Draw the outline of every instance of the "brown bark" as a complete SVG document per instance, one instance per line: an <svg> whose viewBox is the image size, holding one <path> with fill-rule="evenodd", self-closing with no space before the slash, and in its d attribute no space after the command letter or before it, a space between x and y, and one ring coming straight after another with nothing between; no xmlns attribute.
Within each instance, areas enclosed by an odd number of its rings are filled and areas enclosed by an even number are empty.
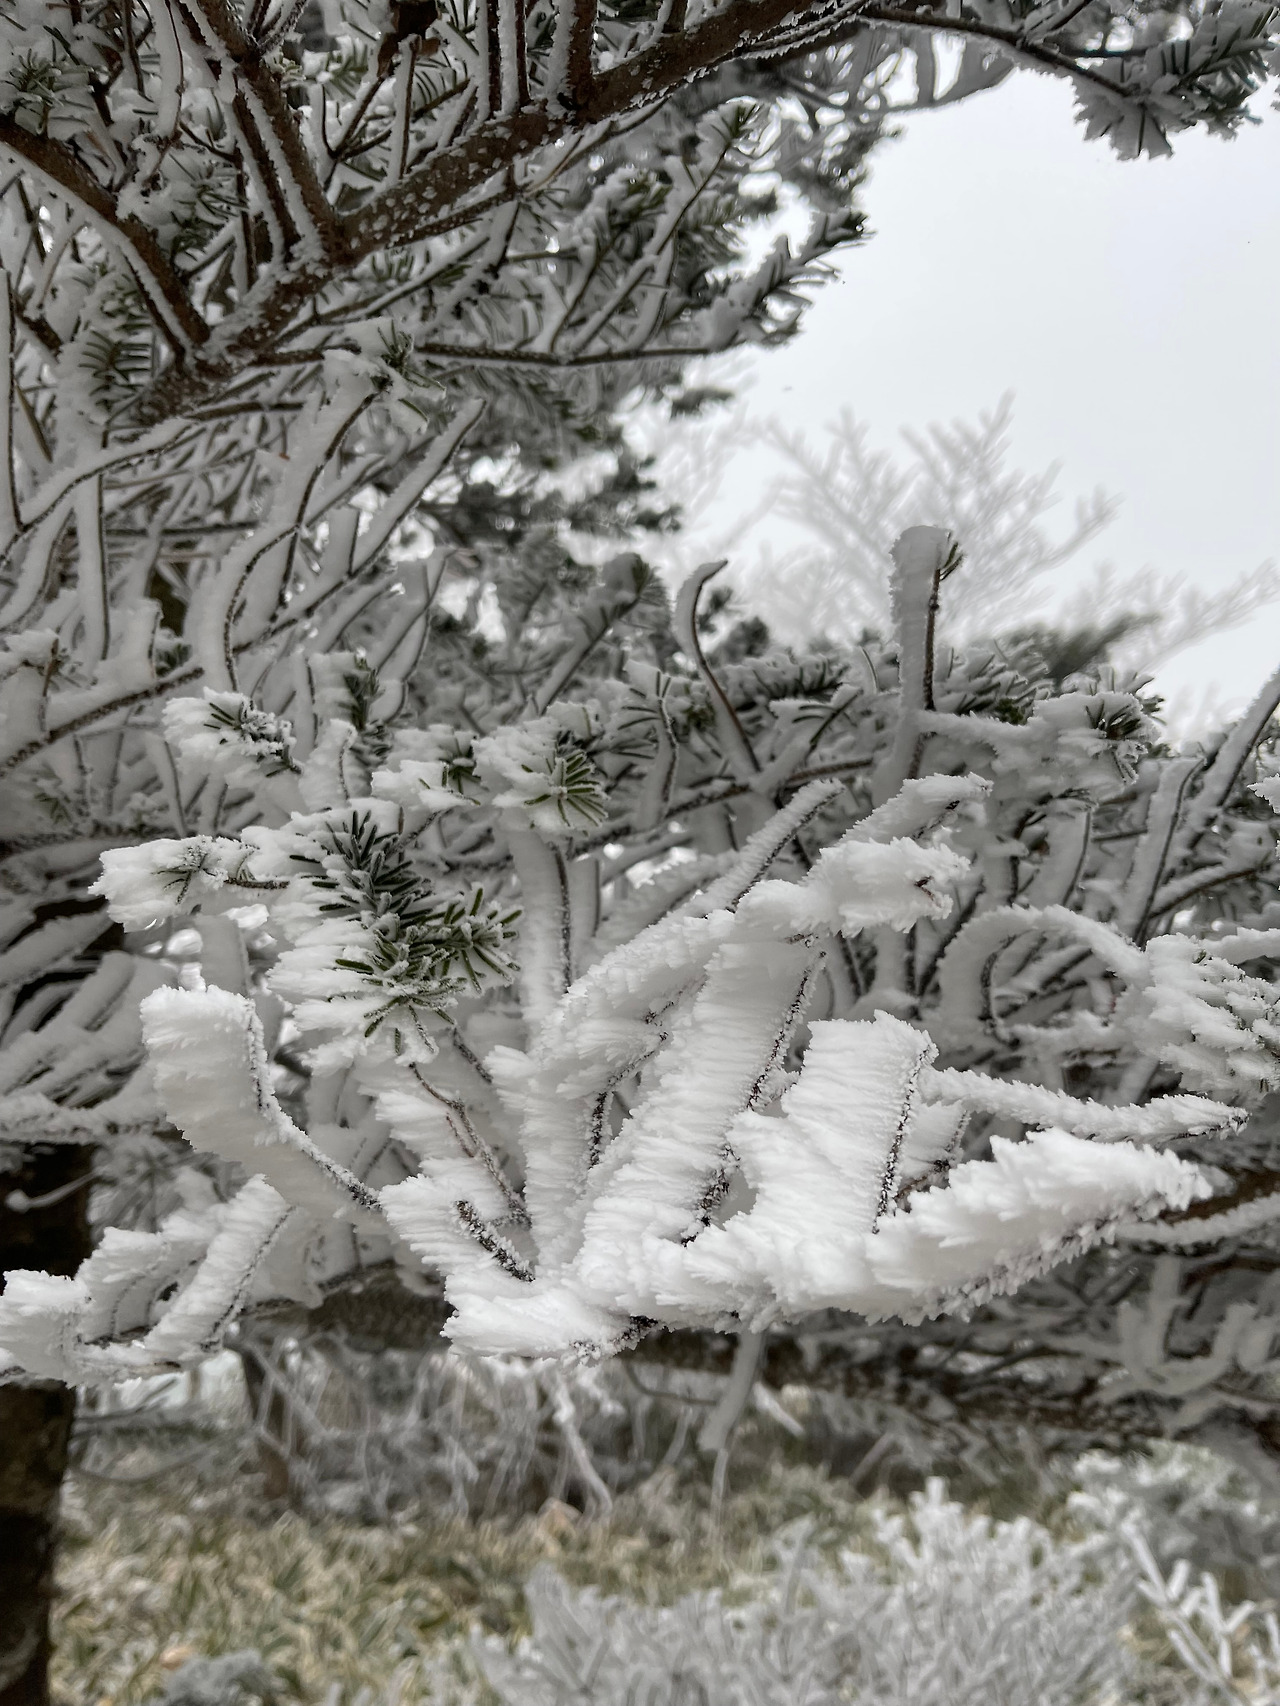
<svg viewBox="0 0 1280 1706"><path fill-rule="evenodd" d="M0 1386L0 1706L47 1706L51 1611L60 1489L66 1468L75 1401L74 1391L53 1381ZM88 1184L93 1151L78 1145L28 1149L19 1170L0 1173L0 1271L32 1267L52 1274L72 1275L91 1249L87 1212ZM11 1194L20 1190L31 1204L21 1213L8 1206Z"/></svg>
<svg viewBox="0 0 1280 1706"><path fill-rule="evenodd" d="M255 291L211 332L187 299L181 311L200 323L187 348L137 400L134 421L147 426L204 407L248 368L277 358L308 302L371 256L407 247L456 220L457 211L497 176L510 177L518 166L583 129L631 114L693 85L731 62L781 52L794 55L838 45L877 23L900 29L965 34L1056 74L1082 78L1120 99L1123 89L1087 63L1047 41L1025 42L1021 28L960 19L934 4L892 5L880 0L834 8L820 0L729 0L688 28L668 28L652 44L602 71L592 68L590 0L575 6L567 89L551 101L524 104L518 111L489 117L350 213L339 215L320 187L274 73L243 35L223 0L203 0L202 10L226 42L242 90L251 90L295 179L296 197L314 223L314 250L283 257L269 290ZM85 175L69 149L35 161L25 132L16 132L13 150L60 186L70 169L63 154ZM143 259L163 288L161 261L148 253ZM474 216L490 204L487 196L470 208Z"/></svg>
<svg viewBox="0 0 1280 1706"><path fill-rule="evenodd" d="M240 1349L241 1366L255 1435L264 1494L268 1500L293 1503L296 1492L293 1464L302 1446L284 1390L273 1376L269 1349L246 1338Z"/></svg>

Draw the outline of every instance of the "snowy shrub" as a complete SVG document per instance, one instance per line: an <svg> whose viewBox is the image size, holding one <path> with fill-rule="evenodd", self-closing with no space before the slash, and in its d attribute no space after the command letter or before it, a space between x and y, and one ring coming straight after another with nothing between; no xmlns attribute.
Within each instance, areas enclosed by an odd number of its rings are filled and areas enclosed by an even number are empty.
<svg viewBox="0 0 1280 1706"><path fill-rule="evenodd" d="M718 1592L690 1595L669 1606L648 1606L571 1588L548 1566L536 1572L526 1591L534 1632L510 1650L490 1638L474 1649L486 1682L505 1706L559 1706L570 1699L594 1706L844 1706L1111 1706L1122 1700L1155 1700L1200 1706L1224 1699L1242 1706L1270 1706L1280 1699L1280 1627L1271 1608L1226 1600L1217 1577L1179 1560L1162 1569L1154 1552L1172 1536L1132 1515L1120 1528L1098 1527L1078 1538L1062 1538L1026 1518L997 1523L949 1500L936 1479L901 1514L873 1506L870 1552L844 1552L834 1570L809 1547L806 1525L780 1541L777 1576L767 1592L737 1603Z"/></svg>
<svg viewBox="0 0 1280 1706"><path fill-rule="evenodd" d="M155 1706L259 1706L268 1706L276 1697L276 1686L269 1670L258 1653L247 1650L214 1658L192 1658L184 1662L168 1682Z"/></svg>
<svg viewBox="0 0 1280 1706"><path fill-rule="evenodd" d="M1130 1582L1101 1562L1095 1542L1060 1542L1027 1520L995 1524L948 1501L937 1481L913 1502L909 1519L877 1511L875 1538L884 1560L847 1552L834 1570L821 1563L799 1534L784 1548L776 1583L767 1595L735 1607L718 1594L690 1596L669 1607L649 1608L570 1589L550 1570L540 1571L527 1589L534 1634L509 1654L492 1641L476 1650L486 1679L505 1706L560 1706L573 1699L601 1706L809 1706L1031 1706L1077 1706L1123 1684L1128 1667L1120 1636L1134 1600Z"/></svg>
<svg viewBox="0 0 1280 1706"><path fill-rule="evenodd" d="M1257 1482L1220 1455L1197 1447L1158 1443L1144 1451L1117 1456L1090 1452L1074 1466L1073 1478L1079 1484L1071 1496L1071 1508L1080 1521L1112 1533L1139 1531L1159 1567L1167 1572L1182 1562L1197 1578L1207 1572L1218 1579L1229 1596L1267 1602L1275 1599L1280 1588L1280 1511L1266 1482Z"/></svg>
<svg viewBox="0 0 1280 1706"><path fill-rule="evenodd" d="M64 1676L94 1698L151 1699L160 1661L254 1646L269 1655L284 1697L323 1706L494 1706L494 1701L606 1703L618 1698L726 1706L761 1698L887 1705L950 1689L958 1701L1071 1702L1073 1706L1206 1706L1220 1698L1274 1702L1277 1691L1264 1567L1245 1598L1238 1581L1267 1510L1244 1479L1185 1449L1163 1463L1086 1461L1030 1519L995 1520L942 1495L938 1481L910 1500L862 1499L843 1480L776 1463L730 1493L715 1522L687 1479L664 1476L620 1496L604 1520L582 1520L555 1503L538 1516L461 1524L428 1501L412 1521L371 1526L287 1516L267 1525L243 1482L183 1481L175 1499L136 1456L117 1464L123 1478L78 1482L70 1516L78 1535L63 1584ZM1217 1568L1204 1565L1214 1514L1239 1524L1239 1554L1219 1544ZM1155 1481L1163 1491L1146 1501L1116 1489ZM1189 1490L1179 1509L1175 1471Z"/></svg>

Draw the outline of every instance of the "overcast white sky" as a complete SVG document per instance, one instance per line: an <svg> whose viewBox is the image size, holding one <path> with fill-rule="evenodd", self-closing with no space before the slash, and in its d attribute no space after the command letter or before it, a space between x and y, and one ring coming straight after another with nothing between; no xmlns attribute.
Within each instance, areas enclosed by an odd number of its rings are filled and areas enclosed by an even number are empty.
<svg viewBox="0 0 1280 1706"><path fill-rule="evenodd" d="M1178 141L1172 161L1119 162L1102 142L1086 143L1071 117L1069 88L1025 72L953 109L914 116L901 137L876 151L863 199L876 235L844 262L842 280L821 292L796 343L752 361L751 414L777 416L790 426L816 426L847 405L884 441L900 426L975 415L1011 389L1016 393L1013 462L1030 471L1060 459L1068 499L1101 485L1125 499L1119 518L1080 560L1183 572L1210 586L1280 554L1280 213L1280 117L1273 115L1229 143L1195 134ZM1173 661L1160 682L1175 693L1213 678L1233 707L1280 663L1280 608ZM750 503L752 474L747 463L727 481L723 502Z"/></svg>

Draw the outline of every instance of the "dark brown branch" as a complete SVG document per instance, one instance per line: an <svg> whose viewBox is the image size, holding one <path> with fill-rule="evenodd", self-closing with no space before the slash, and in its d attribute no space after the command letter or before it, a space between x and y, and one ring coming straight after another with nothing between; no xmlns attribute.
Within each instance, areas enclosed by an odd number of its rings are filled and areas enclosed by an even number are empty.
<svg viewBox="0 0 1280 1706"><path fill-rule="evenodd" d="M759 1377L775 1392L794 1385L872 1402L925 1421L943 1411L941 1430L981 1434L998 1442L1020 1438L1033 1426L1049 1448L1114 1447L1189 1435L1178 1402L1159 1402L1146 1392L1104 1403L1085 1375L1075 1390L1054 1389L1012 1376L1007 1360L991 1357L969 1373L942 1354L931 1363L891 1333L873 1346L874 1328L861 1333L851 1317L831 1316L770 1332L763 1350ZM319 1309L308 1313L287 1302L257 1305L253 1318L314 1331L336 1331L358 1349L444 1350L440 1334L450 1311L439 1294L410 1294L387 1267L346 1276L332 1287ZM647 1333L627 1355L644 1364L728 1375L736 1340L729 1334L694 1329ZM1249 1396L1258 1431L1271 1430L1261 1443L1274 1452L1273 1434L1280 1434L1280 1403L1258 1390ZM1235 1407L1225 1395L1216 1422ZM950 1349L975 1349L962 1342Z"/></svg>
<svg viewBox="0 0 1280 1706"><path fill-rule="evenodd" d="M597 14L596 0L561 0L561 8L557 18L555 46L553 52L553 86L551 96L553 103L571 114L583 113L592 103L596 90L593 62L593 45Z"/></svg>
<svg viewBox="0 0 1280 1706"><path fill-rule="evenodd" d="M279 77L265 62L262 47L245 33L238 17L226 0L196 0L199 18L183 7L185 25L194 39L207 45L212 37L234 67L234 78L240 86L233 105L236 121L265 186L283 203L282 187L276 183L282 161L324 255L337 269L344 261L339 223L325 194L312 159L305 146ZM255 106L268 126L274 151L261 134L251 106ZM284 212L290 226L294 225L286 205Z"/></svg>
<svg viewBox="0 0 1280 1706"><path fill-rule="evenodd" d="M921 9L857 0L842 5L828 0L730 0L690 30L662 36L622 63L597 74L590 70L585 8L574 12L578 25L577 47L566 61L567 96L475 124L462 139L438 151L421 166L327 230L325 254L288 265L271 290L227 317L198 358L165 374L137 404L136 418L148 424L204 404L252 362L269 359L307 301L367 257L419 243L455 215L457 204L539 152L563 142L573 134L648 107L734 59L773 52L800 53L819 40L830 46L876 23L980 38L1057 74L1085 78L1120 99L1125 89L1056 47L1025 41L1017 30ZM282 116L291 147L302 147L288 112ZM206 12L212 17L224 0L207 0ZM259 65L253 75L270 79L267 69ZM787 40L774 46L782 30Z"/></svg>
<svg viewBox="0 0 1280 1706"><path fill-rule="evenodd" d="M1156 1224L1183 1225L1200 1221L1212 1221L1247 1205L1271 1197L1280 1198L1280 1172L1273 1170L1259 1170L1242 1176L1236 1180L1228 1193L1198 1200L1179 1212L1162 1215ZM1211 1230L1206 1233L1206 1241L1217 1241L1221 1234Z"/></svg>
<svg viewBox="0 0 1280 1706"><path fill-rule="evenodd" d="M135 275L163 333L181 361L189 352L206 342L210 330L191 304L180 279L150 228L133 215L120 216L115 197L86 170L70 146L51 138L32 134L7 115L0 115L0 147L31 170L83 212L86 222L118 243Z"/></svg>

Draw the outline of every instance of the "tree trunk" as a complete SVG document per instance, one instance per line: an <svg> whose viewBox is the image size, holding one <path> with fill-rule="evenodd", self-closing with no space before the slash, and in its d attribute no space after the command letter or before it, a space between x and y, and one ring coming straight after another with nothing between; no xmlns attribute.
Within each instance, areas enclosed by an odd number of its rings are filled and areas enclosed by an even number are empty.
<svg viewBox="0 0 1280 1706"><path fill-rule="evenodd" d="M40 1382L27 1385L0 1384L0 1706L46 1706L49 1700L50 1624L60 1487L66 1468L75 1401L75 1391L54 1382ZM0 1173L0 1271L28 1267L59 1275L72 1275L91 1250L87 1204L93 1150L77 1145L29 1149L19 1169ZM20 1213L9 1205L14 1192L21 1192L30 1204Z"/></svg>
<svg viewBox="0 0 1280 1706"><path fill-rule="evenodd" d="M240 1358L263 1481L263 1493L268 1500L294 1504L298 1490L295 1483L294 1464L303 1447L297 1423L275 1370L271 1348L245 1334L240 1347Z"/></svg>

